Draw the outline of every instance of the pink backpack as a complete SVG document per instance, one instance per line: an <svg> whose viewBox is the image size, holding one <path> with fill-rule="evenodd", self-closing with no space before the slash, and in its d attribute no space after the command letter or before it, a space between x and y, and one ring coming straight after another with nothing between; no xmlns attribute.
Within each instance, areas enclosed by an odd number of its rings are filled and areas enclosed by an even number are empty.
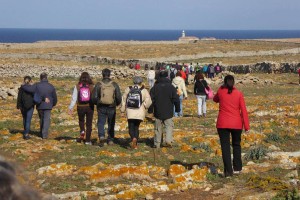
<svg viewBox="0 0 300 200"><path fill-rule="evenodd" d="M79 102L82 103L88 103L90 100L90 90L89 85L83 84L79 84Z"/></svg>

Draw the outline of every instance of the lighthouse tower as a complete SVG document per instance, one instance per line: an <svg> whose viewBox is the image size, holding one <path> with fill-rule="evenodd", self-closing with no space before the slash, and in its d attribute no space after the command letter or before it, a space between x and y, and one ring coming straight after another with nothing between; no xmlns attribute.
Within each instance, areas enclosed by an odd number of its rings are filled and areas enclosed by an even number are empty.
<svg viewBox="0 0 300 200"><path fill-rule="evenodd" d="M182 33L182 37L185 37L185 31L183 29Z"/></svg>

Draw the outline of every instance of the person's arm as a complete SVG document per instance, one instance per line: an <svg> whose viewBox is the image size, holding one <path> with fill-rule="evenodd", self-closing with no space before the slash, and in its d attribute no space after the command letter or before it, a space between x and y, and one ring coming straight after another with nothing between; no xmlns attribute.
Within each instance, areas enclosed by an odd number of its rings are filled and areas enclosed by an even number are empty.
<svg viewBox="0 0 300 200"><path fill-rule="evenodd" d="M57 99L56 89L54 87L53 93L52 91L53 102L53 106L56 106L58 100Z"/></svg>
<svg viewBox="0 0 300 200"><path fill-rule="evenodd" d="M144 97L143 100L144 98L143 102L145 109L147 109L151 106L152 102L149 92L145 89L142 91L144 91L143 95L144 93Z"/></svg>
<svg viewBox="0 0 300 200"><path fill-rule="evenodd" d="M122 95L121 108L120 109L122 113L125 112L126 108L126 104L127 96L129 92L129 87L127 87L124 92L123 97Z"/></svg>
<svg viewBox="0 0 300 200"><path fill-rule="evenodd" d="M243 120L244 127L245 131L248 131L250 128L248 114L245 103L243 94L241 93L239 102L240 106L239 104L241 112L241 113Z"/></svg>
<svg viewBox="0 0 300 200"><path fill-rule="evenodd" d="M117 83L113 84L115 85L115 96L116 106L119 106L121 104L122 100L122 95L118 84Z"/></svg>
<svg viewBox="0 0 300 200"><path fill-rule="evenodd" d="M29 85L31 84L25 84L21 86L22 89L27 92L34 94L35 93L37 88L37 84Z"/></svg>
<svg viewBox="0 0 300 200"><path fill-rule="evenodd" d="M206 80L203 80L204 84L204 86L208 91L209 87Z"/></svg>
<svg viewBox="0 0 300 200"><path fill-rule="evenodd" d="M187 98L188 97L186 87L184 82L182 82L181 86L182 84L182 90L185 98Z"/></svg>
<svg viewBox="0 0 300 200"><path fill-rule="evenodd" d="M18 91L17 102L17 107L16 105L17 109L21 109L22 107L22 92L23 92L21 88L20 87Z"/></svg>
<svg viewBox="0 0 300 200"><path fill-rule="evenodd" d="M69 110L73 110L74 107L77 101L78 97L78 91L76 85L73 90L73 92L71 102L69 106Z"/></svg>

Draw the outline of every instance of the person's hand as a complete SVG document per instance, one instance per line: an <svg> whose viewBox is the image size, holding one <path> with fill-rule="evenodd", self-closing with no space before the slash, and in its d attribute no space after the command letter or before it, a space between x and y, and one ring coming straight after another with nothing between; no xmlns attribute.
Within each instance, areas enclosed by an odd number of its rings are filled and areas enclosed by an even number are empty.
<svg viewBox="0 0 300 200"><path fill-rule="evenodd" d="M46 103L50 103L50 99L46 97L45 100Z"/></svg>
<svg viewBox="0 0 300 200"><path fill-rule="evenodd" d="M246 135L247 134L251 132L249 130L245 130Z"/></svg>
<svg viewBox="0 0 300 200"><path fill-rule="evenodd" d="M73 110L71 109L69 109L68 112L69 115L73 115Z"/></svg>
<svg viewBox="0 0 300 200"><path fill-rule="evenodd" d="M186 100L187 100L187 97L183 98Z"/></svg>

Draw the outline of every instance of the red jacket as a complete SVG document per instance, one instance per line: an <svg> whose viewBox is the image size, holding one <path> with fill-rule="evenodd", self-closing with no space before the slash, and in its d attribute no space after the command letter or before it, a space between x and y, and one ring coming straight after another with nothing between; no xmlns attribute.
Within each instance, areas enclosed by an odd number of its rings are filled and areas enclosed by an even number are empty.
<svg viewBox="0 0 300 200"><path fill-rule="evenodd" d="M300 67L298 71L299 77L300 75Z"/></svg>
<svg viewBox="0 0 300 200"><path fill-rule="evenodd" d="M218 128L242 129L243 129L243 126L246 131L250 129L248 115L243 95L240 91L235 88L233 88L232 94L228 94L228 89L224 87L220 87L217 92L213 99L216 103L219 103L219 113L216 126Z"/></svg>
<svg viewBox="0 0 300 200"><path fill-rule="evenodd" d="M185 81L186 79L187 78L185 73L182 69L180 72L181 74L181 76Z"/></svg>

